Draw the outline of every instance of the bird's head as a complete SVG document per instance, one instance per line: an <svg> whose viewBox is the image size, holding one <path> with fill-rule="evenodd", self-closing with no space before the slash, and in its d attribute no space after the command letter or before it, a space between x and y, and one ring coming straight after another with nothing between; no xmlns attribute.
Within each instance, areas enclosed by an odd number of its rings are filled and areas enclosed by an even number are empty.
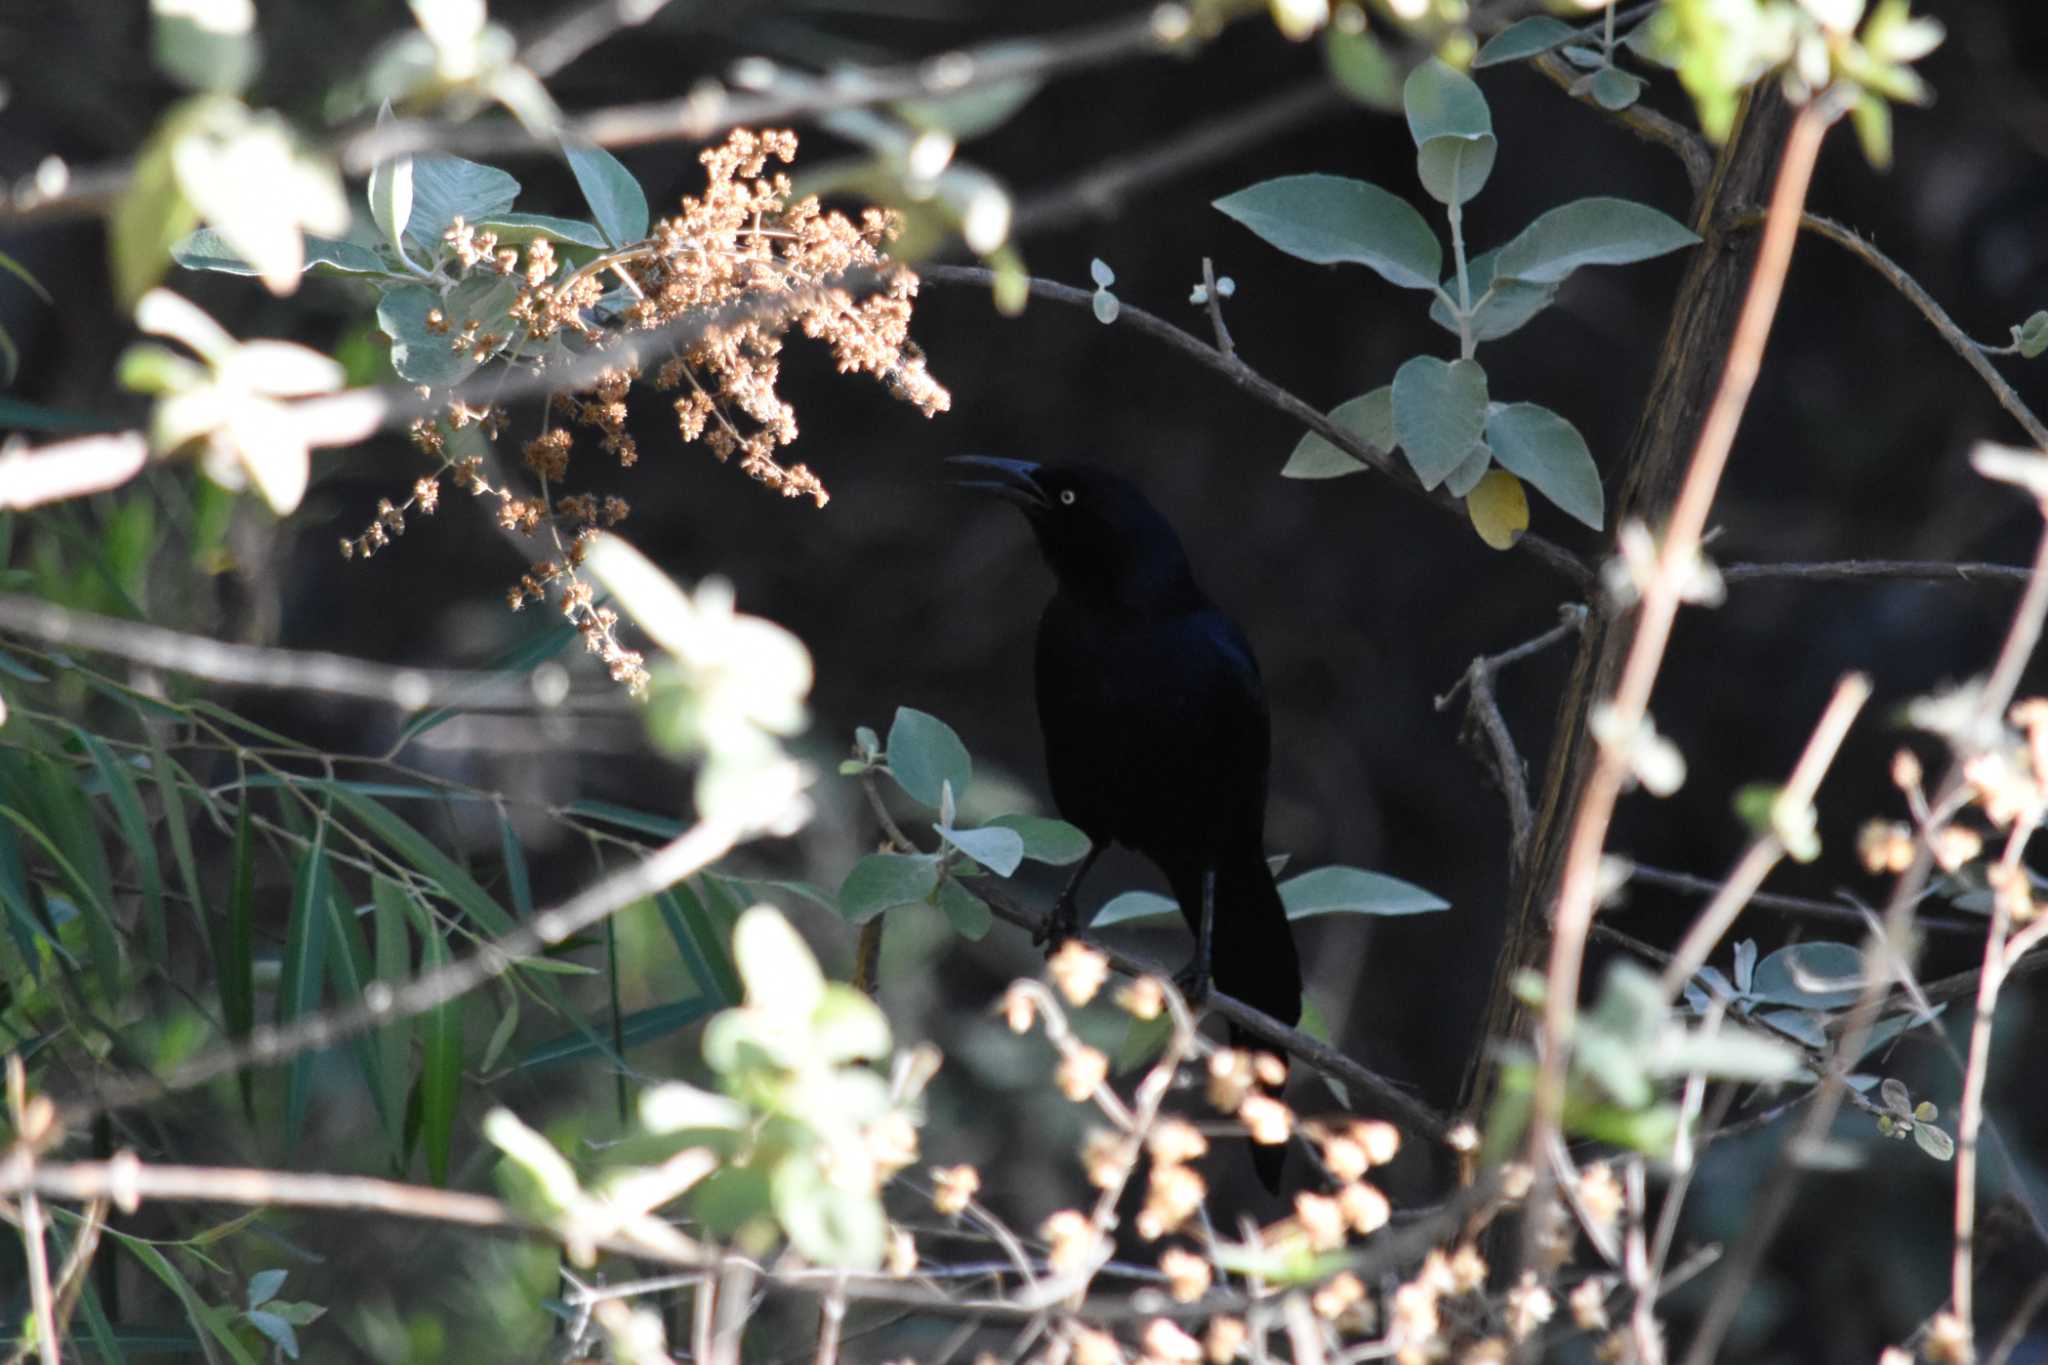
<svg viewBox="0 0 2048 1365"><path fill-rule="evenodd" d="M1174 529L1134 484L1114 473L1087 464L1045 464L980 455L950 457L948 463L979 476L960 480L960 485L999 497L1023 510L1061 587L1077 595L1133 604L1196 593L1185 552Z"/></svg>

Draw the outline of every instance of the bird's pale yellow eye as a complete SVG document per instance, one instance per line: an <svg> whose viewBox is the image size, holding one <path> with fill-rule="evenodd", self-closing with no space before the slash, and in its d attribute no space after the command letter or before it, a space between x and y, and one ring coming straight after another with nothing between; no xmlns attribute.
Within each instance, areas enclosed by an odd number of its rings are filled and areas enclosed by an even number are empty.
<svg viewBox="0 0 2048 1365"><path fill-rule="evenodd" d="M1060 500L1063 505L1071 506L1076 502L1077 496L1074 490L1063 490L1059 495Z"/></svg>

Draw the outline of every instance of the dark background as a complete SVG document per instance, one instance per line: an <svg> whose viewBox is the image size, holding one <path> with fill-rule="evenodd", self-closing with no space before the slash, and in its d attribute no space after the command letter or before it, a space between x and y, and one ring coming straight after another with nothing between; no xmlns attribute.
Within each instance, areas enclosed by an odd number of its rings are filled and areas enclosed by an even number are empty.
<svg viewBox="0 0 2048 1365"><path fill-rule="evenodd" d="M1300 431L1205 370L1130 331L1044 300L1006 320L980 290L927 286L913 330L955 405L930 422L794 339L783 382L806 433L793 449L833 490L827 509L779 499L675 440L658 404L641 413L637 469L578 472L636 505L628 532L677 576L729 575L743 609L781 621L808 642L819 668L807 748L827 775L856 723L883 729L899 703L940 714L974 750L984 794L998 779L1044 798L1029 680L1030 635L1048 582L1018 518L947 489L939 460L956 452L1101 460L1141 481L1182 531L1209 592L1245 624L1262 660L1276 721L1269 845L1305 867L1336 861L1390 872L1448 897L1450 913L1395 921L1319 920L1301 929L1312 994L1350 1052L1442 1106L1454 1102L1498 946L1507 872L1501 799L1433 704L1471 661L1546 630L1572 589L1528 556L1487 551L1467 527L1367 476L1310 485L1276 477ZM2023 440L1978 381L1889 285L1829 242L1802 240L1765 366L1714 515L1720 562L1895 557L2027 561L2039 523L2023 500L1972 475L1963 457L1977 439ZM1679 796L1625 799L1610 845L1648 864L1715 877L1743 845L1729 799L1742 783L1782 778L1841 673L1871 672L1878 697L1822 793L1823 860L1777 874L1772 889L1881 898L1852 856L1856 826L1900 807L1884 776L1901 701L1986 668L2015 595L2006 586L1741 585L1721 608L1683 616L1652 709L1691 767ZM1312 267L1279 254L1209 207L1213 198L1273 176L1313 170L1364 178L1416 199L1410 139L1397 116L1339 104L1326 116L1127 196L1111 213L1058 219L1020 239L1032 273L1085 286L1093 256L1114 266L1119 297L1204 333L1187 296L1205 254L1238 283L1227 317L1246 360L1320 409L1384 384L1407 355L1455 353L1416 300L1361 269ZM1938 102L1897 113L1895 167L1874 173L1844 128L1831 138L1810 205L1864 233L1915 275L1972 335L1992 344L2048 298L2048 10L1988 0L1919 6L1949 24L1949 42L1923 65ZM221 635L407 662L484 663L532 624L501 606L521 558L459 500L369 563L342 563L333 548L417 476L417 456L388 440L320 456L307 505L282 526L247 506L232 533L235 567L201 583L154 588L152 616ZM1845 1118L1864 1169L1813 1179L1727 1358L1867 1361L1945 1297L1949 1171ZM744 52L804 61L892 58L1101 18L1098 5L679 3L550 82L566 109L673 97ZM1253 20L1188 59L1144 58L1053 81L1005 127L961 149L1028 205L1091 170L1323 77L1320 54ZM890 943L883 992L902 1034L941 1036L955 1059L929 1139L1016 1182L990 1198L1026 1226L1074 1196L1070 1117L1035 1108L988 1123L990 1094L1031 1084L1037 1061L973 1014L1035 958L1012 930L970 946L909 918ZM86 166L130 154L174 92L151 73L141 7L14 0L0 12L0 171L19 176L49 152ZM1494 398L1538 400L1572 419L1610 474L1636 420L1683 258L1575 275L1555 309L1482 353ZM1501 146L1494 178L1466 215L1474 251L1503 241L1541 210L1590 193L1624 195L1686 217L1688 190L1676 161L1520 67L1482 73ZM0 315L26 356L16 395L70 411L129 412L107 380L127 333L109 306L99 228L81 221L0 235L59 298L53 311L0 287ZM632 728L479 722L409 761L509 789L681 810L687 779L641 754ZM328 87L409 21L398 3L264 6L268 61L255 96L317 126ZM321 348L359 343L368 307L344 285L320 282L282 303L242 279L175 279L240 335L293 335ZM850 785L826 775L811 829L747 862L834 883L876 834ZM241 708L310 741L365 752L388 745L393 718L353 704L246 696ZM1768 1134L1717 1153L1695 1188L1694 1240L1729 1237L1775 1140ZM2031 1008L2016 986L1992 1105L2023 1163L2039 1157L2042 1115L2026 1084ZM1504 675L1503 710L1539 779L1568 654L1557 649ZM702 184L691 147L624 151L657 210ZM1932 1043L1908 1040L1884 1066L1949 1111L1960 1081ZM1612 922L1653 942L1674 939L1696 901L1638 888ZM565 171L534 158L509 161L530 211L582 212ZM589 870L544 824L529 831L543 894L571 889ZM1606 543L1542 504L1533 529L1591 557ZM827 960L850 961L850 934L797 903ZM1973 966L1972 940L1935 940L1928 976ZM1736 933L1775 947L1799 926L1752 912ZM1143 864L1109 860L1093 894L1151 882ZM2035 407L2048 397L2037 365L1999 364ZM530 28L556 7L501 2L493 17ZM1648 102L1690 121L1675 81L1659 74ZM179 474L156 473L150 488L177 519ZM2024 1289L2035 1252L1991 1268ZM824 159L832 139L803 127L805 163Z"/></svg>

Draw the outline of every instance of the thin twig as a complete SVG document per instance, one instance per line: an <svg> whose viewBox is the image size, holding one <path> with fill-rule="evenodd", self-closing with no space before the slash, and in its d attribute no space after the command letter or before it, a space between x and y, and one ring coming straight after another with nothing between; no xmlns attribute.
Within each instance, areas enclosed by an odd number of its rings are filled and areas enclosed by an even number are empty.
<svg viewBox="0 0 2048 1365"><path fill-rule="evenodd" d="M1852 673L1841 679L1786 784L1772 803L1773 827L1754 839L1722 887L1697 916L1662 974L1661 983L1667 1003L1676 999L1693 974L1703 965L1762 881L1789 850L1775 825L1779 819L1811 827L1813 798L1850 726L1872 692L1868 677Z"/></svg>
<svg viewBox="0 0 2048 1365"><path fill-rule="evenodd" d="M644 25L673 0L592 0L528 40L521 49L521 63L536 76L546 79L626 28Z"/></svg>
<svg viewBox="0 0 2048 1365"><path fill-rule="evenodd" d="M1759 254L1714 398L1704 418L1695 450L1663 535L1656 566L1642 585L1633 639L1612 705L1615 738L1598 748L1570 836L1557 901L1542 1020L1543 1048L1531 1106L1530 1154L1538 1176L1524 1233L1528 1239L1540 1235L1550 1194L1547 1166L1539 1160L1561 1118L1568 1049L1574 1030L1585 941L1595 907L1599 866L1611 817L1628 773L1631 742L1646 721L1649 700L1677 611L1681 586L1689 577L1737 427L1755 383L1789 265L1801 208L1822 141L1838 110L1831 95L1799 110L1787 139Z"/></svg>
<svg viewBox="0 0 2048 1365"><path fill-rule="evenodd" d="M65 607L27 594L0 593L0 633L19 634L56 647L95 651L148 667L228 685L309 692L385 703L406 711L453 703L480 710L552 710L568 700L568 680L557 671L537 670L529 677L509 677L501 673L391 667L333 653L242 645ZM624 700L606 709L625 714Z"/></svg>
<svg viewBox="0 0 2048 1365"><path fill-rule="evenodd" d="M1862 925L1867 923L1869 912L1852 906L1787 895L1758 891L1747 898L1751 908ZM1630 864L1629 880L1676 891L1713 896L1720 893L1723 883L1710 878L1639 864ZM1977 936L1983 932L1983 922L1921 916L1916 918L1916 927L1926 931Z"/></svg>
<svg viewBox="0 0 2048 1365"><path fill-rule="evenodd" d="M898 65L849 68L816 78L776 69L757 57L738 72L753 89L733 90L715 81L702 81L677 99L611 107L567 116L555 130L529 130L509 119L496 117L464 123L401 119L380 126L364 120L330 140L326 148L348 175L364 175L388 157L446 151L473 158L558 153L557 136L610 148L668 141L703 141L736 126L778 126L839 110L949 94L1004 81L1048 78L1145 54L1169 52L1194 39L1198 28L1185 5L1166 2L1095 25L1043 37L1011 37ZM39 221L103 212L126 191L133 178L133 163L70 170L61 167L0 186L0 223Z"/></svg>
<svg viewBox="0 0 2048 1365"><path fill-rule="evenodd" d="M1255 370L1238 355L1224 355L1204 340L1122 299L1115 326L1128 325L1222 376L1258 401L1294 419L1416 497L1462 520L1467 516L1462 501L1441 490L1428 492L1386 452L1373 448L1298 397ZM1534 534L1525 534L1514 547L1528 553L1587 594L1594 589L1596 574L1584 560L1563 547ZM918 268L920 279L929 284L993 287L996 272L985 268L926 263ZM1026 282L1031 295L1085 310L1092 310L1093 293L1034 276Z"/></svg>
<svg viewBox="0 0 2048 1365"><path fill-rule="evenodd" d="M1823 1139L1845 1097L1848 1068L1860 1054L1886 996L1891 974L1907 972L1904 958L1919 897L1934 864L1926 839L1916 841L1915 861L1898 878L1886 908L1876 946L1889 969L1870 972L1845 1027L1837 1055L1848 1060L1825 1070L1799 1129L1786 1144L1752 1206L1747 1224L1728 1256L1728 1264L1701 1319L1685 1365L1710 1365L1789 1206L1801 1169L1798 1158ZM2017 608L1992 676L1978 693L1973 717L1961 733L1978 737L2004 712L2048 612L2048 528L2044 528L2028 586ZM1943 809L1963 787L1959 755L1939 786L1933 805Z"/></svg>
<svg viewBox="0 0 2048 1365"><path fill-rule="evenodd" d="M1851 560L1824 562L1741 563L1718 566L1718 574L1727 586L1767 582L1857 582L1899 580L1965 585L1980 582L2022 586L2031 574L2026 566L1981 562L1874 560Z"/></svg>
<svg viewBox="0 0 2048 1365"><path fill-rule="evenodd" d="M1204 256L1202 260L1203 301L1214 332L1216 348L1220 354L1227 358L1235 357L1235 347L1225 321L1212 258Z"/></svg>
<svg viewBox="0 0 2048 1365"><path fill-rule="evenodd" d="M1957 355L1976 372L2037 447L2048 447L2048 427L2036 416L1986 357L1986 347L1970 338L1913 276L1855 231L1821 215L1809 212L1802 214L1801 227L1840 246L1876 271L1915 307Z"/></svg>
<svg viewBox="0 0 2048 1365"><path fill-rule="evenodd" d="M2014 1311L2012 1318L1992 1353L1985 1359L1985 1365L2005 1365L2025 1338L2034 1319L2048 1303L2048 1274L2036 1280Z"/></svg>

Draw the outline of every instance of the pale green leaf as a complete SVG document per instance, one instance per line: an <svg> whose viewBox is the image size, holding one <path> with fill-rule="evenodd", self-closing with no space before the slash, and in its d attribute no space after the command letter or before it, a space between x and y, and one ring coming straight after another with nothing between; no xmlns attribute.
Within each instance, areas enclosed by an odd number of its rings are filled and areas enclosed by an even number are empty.
<svg viewBox="0 0 2048 1365"><path fill-rule="evenodd" d="M1500 465L1529 483L1566 514L1598 531L1604 524L1604 496L1599 471L1582 436L1566 418L1533 403L1492 404L1485 421L1485 437Z"/></svg>
<svg viewBox="0 0 2048 1365"><path fill-rule="evenodd" d="M897 710L888 738L886 752L890 772L912 799L934 809L939 806L944 785L950 781L955 794L966 792L973 772L970 755L955 732L942 721L922 711L904 707Z"/></svg>
<svg viewBox="0 0 2048 1365"><path fill-rule="evenodd" d="M1362 443L1386 453L1394 448L1391 386L1384 386L1335 407L1328 415L1331 421L1358 437ZM1301 437L1281 472L1283 477L1302 479L1327 479L1358 472L1369 467L1313 430Z"/></svg>
<svg viewBox="0 0 2048 1365"><path fill-rule="evenodd" d="M1556 284L1582 266L1626 264L1655 257L1698 243L1699 237L1669 216L1646 205L1614 198L1598 197L1578 200L1543 214L1497 252L1496 274L1538 284Z"/></svg>
<svg viewBox="0 0 2048 1365"><path fill-rule="evenodd" d="M1365 265L1392 283L1409 289L1434 290L1442 263L1442 247L1422 217L1408 202L1366 182L1319 173L1270 179L1215 201L1214 206L1284 252L1315 264L1350 262Z"/></svg>
<svg viewBox="0 0 2048 1365"><path fill-rule="evenodd" d="M1335 864L1307 872L1281 883L1278 889L1290 921L1328 914L1355 914L1379 916L1399 916L1447 910L1450 904L1432 893L1391 876Z"/></svg>
<svg viewBox="0 0 2048 1365"><path fill-rule="evenodd" d="M1397 442L1426 490L1435 488L1466 457L1483 433L1487 406L1486 374L1478 362L1462 359L1450 363L1434 357L1412 357L1397 371L1392 387L1393 428Z"/></svg>

